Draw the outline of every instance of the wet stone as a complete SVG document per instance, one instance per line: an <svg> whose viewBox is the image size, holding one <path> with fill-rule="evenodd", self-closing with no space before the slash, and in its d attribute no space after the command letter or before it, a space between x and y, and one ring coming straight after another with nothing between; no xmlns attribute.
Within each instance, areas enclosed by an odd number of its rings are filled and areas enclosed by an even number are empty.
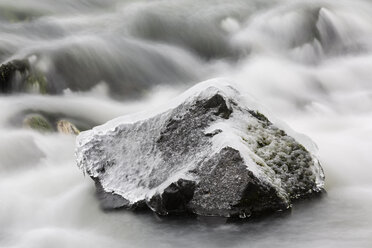
<svg viewBox="0 0 372 248"><path fill-rule="evenodd" d="M175 100L176 104L166 107L162 111L135 119L126 116L89 131L83 132L77 137L77 161L79 168L94 179L101 196L99 199L104 209L121 207L133 209L146 203L148 208L160 215L187 214L244 218L289 209L295 200L319 194L323 191L324 177L323 171L316 157L285 130L279 128L263 113L247 105L244 96L231 86L207 83L203 83L196 86Z"/></svg>

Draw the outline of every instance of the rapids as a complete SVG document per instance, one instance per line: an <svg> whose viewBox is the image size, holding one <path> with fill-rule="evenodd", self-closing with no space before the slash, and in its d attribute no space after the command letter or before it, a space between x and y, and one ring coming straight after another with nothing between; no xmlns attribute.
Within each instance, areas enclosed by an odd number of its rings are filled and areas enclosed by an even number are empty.
<svg viewBox="0 0 372 248"><path fill-rule="evenodd" d="M136 0L0 0L0 63L26 58L47 78L49 94L15 93L0 96L0 247L18 248L71 247L265 247L372 247L372 241L372 87L372 0L230 0L177 0L142 1ZM291 212L258 220L237 223L215 218L160 218L150 213L135 213L124 211L106 213L100 210L94 195L94 184L77 169L74 155L75 137L56 133L42 134L22 127L23 117L29 113L38 113L72 119L89 128L125 114L138 112L167 102L198 82L221 76L235 82L236 87L258 100L266 109L298 131L308 135L318 146L318 155L325 171L327 195L319 200L297 204Z"/></svg>

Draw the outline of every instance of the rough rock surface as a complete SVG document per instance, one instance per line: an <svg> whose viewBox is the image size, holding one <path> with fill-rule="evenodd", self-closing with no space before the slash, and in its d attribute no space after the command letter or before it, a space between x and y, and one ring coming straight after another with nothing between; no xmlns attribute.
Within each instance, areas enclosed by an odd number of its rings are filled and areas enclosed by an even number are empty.
<svg viewBox="0 0 372 248"><path fill-rule="evenodd" d="M57 123L57 131L60 133L74 135L78 135L80 132L76 126L69 121L67 120L59 120Z"/></svg>
<svg viewBox="0 0 372 248"><path fill-rule="evenodd" d="M22 77L29 69L29 65L27 61L18 60L14 60L14 61L4 64L0 65L0 93L9 93L12 91L13 87L12 82L17 72L21 73Z"/></svg>
<svg viewBox="0 0 372 248"><path fill-rule="evenodd" d="M78 135L76 152L78 166L96 182L98 196L105 209L124 207L133 209L146 206L161 215L191 213L208 216L241 217L288 209L294 199L308 197L321 192L323 188L324 177L322 169L316 157L288 133L296 134L289 129L283 130L255 109L253 102L249 97L240 94L236 89L222 81L208 81L195 86L163 109L154 112L122 117Z"/></svg>

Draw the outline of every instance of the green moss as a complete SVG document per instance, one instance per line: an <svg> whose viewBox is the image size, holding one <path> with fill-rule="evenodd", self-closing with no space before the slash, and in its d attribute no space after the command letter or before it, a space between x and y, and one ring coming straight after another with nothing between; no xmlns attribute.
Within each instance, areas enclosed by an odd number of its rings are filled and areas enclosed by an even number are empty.
<svg viewBox="0 0 372 248"><path fill-rule="evenodd" d="M265 115L264 115L258 111L249 111L250 114L257 119L266 124L271 124L271 122L267 119Z"/></svg>
<svg viewBox="0 0 372 248"><path fill-rule="evenodd" d="M260 137L262 138L258 138L257 142L258 148L260 148L270 145L271 142L269 140L268 141L266 137Z"/></svg>
<svg viewBox="0 0 372 248"><path fill-rule="evenodd" d="M265 164L259 161L255 161L257 165L262 166L260 167L265 167Z"/></svg>
<svg viewBox="0 0 372 248"><path fill-rule="evenodd" d="M23 123L25 127L27 127L40 132L52 132L53 130L52 126L49 122L49 121L44 118L43 116L39 115L30 115L25 118Z"/></svg>
<svg viewBox="0 0 372 248"><path fill-rule="evenodd" d="M33 71L26 79L25 81L27 90L31 91L36 90L40 93L42 94L46 94L47 92L47 80L46 78L41 72L37 71Z"/></svg>
<svg viewBox="0 0 372 248"><path fill-rule="evenodd" d="M21 60L13 60L7 63L0 66L0 92L5 93L12 93L13 91L18 92L29 92L45 94L47 93L47 88L48 84L46 76L41 72L35 68L32 68L27 59ZM20 73L21 78L19 78L17 83L13 84L13 80L15 77L16 73Z"/></svg>

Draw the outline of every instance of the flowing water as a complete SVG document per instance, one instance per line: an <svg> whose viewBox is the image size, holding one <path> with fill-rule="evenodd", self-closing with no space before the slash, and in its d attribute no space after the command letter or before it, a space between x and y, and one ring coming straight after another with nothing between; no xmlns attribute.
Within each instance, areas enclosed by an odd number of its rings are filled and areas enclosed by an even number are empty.
<svg viewBox="0 0 372 248"><path fill-rule="evenodd" d="M277 0L203 0L154 1L117 0L0 0L0 64L16 59L28 59L33 67L45 76L49 93L45 95L29 92L19 92L0 96L0 247L24 248L61 247L328 247L372 247L372 1L350 0L291 1ZM77 121L82 127L90 128L118 116L139 111L163 104L198 82L215 77L227 78L254 97L276 116L287 122L292 128L307 135L317 143L321 162L325 171L327 195L320 199L295 205L291 212L262 219L236 223L214 218L160 218L150 213L135 213L124 211L106 213L101 211L94 196L94 184L76 168L74 153L75 136L52 133L39 133L23 127L23 118L32 112Z"/></svg>

